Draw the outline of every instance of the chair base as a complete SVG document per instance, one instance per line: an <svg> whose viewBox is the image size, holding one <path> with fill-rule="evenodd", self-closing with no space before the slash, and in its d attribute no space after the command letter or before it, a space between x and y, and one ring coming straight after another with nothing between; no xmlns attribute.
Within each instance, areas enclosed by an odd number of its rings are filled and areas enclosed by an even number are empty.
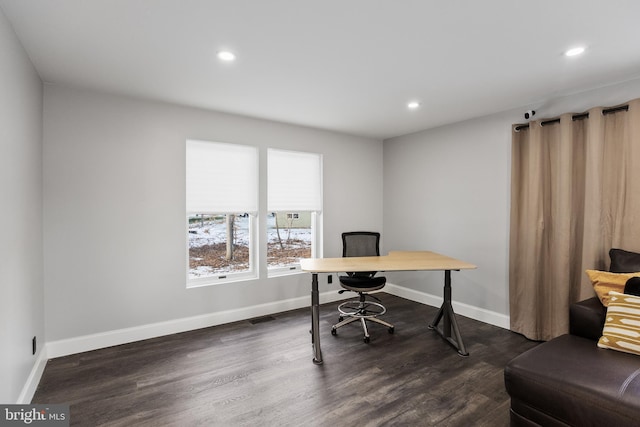
<svg viewBox="0 0 640 427"><path fill-rule="evenodd" d="M366 321L374 322L387 327L389 333L394 333L395 326L376 317L386 313L386 309L382 304L365 300L364 296L361 293L360 300L351 300L343 303L338 306L338 310L340 313L339 323L333 325L331 331L332 335L337 335L337 329L343 326L360 320L364 333L364 343L370 342L370 337Z"/></svg>

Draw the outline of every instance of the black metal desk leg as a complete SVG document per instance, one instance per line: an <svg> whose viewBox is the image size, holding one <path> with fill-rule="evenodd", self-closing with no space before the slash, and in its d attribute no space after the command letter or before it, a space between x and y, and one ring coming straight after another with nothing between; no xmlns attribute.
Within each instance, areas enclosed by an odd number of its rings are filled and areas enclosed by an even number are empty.
<svg viewBox="0 0 640 427"><path fill-rule="evenodd" d="M319 321L319 298L318 277L318 273L313 273L312 276L311 308L312 328L311 327L312 338L312 343L314 350L313 364L323 364L322 354L320 344Z"/></svg>
<svg viewBox="0 0 640 427"><path fill-rule="evenodd" d="M461 356L468 356L469 354L466 350L459 329L453 308L451 303L452 299L451 280L451 270L445 270L444 293L443 291L444 301L429 327L437 332L456 349ZM442 329L438 329L438 324L442 319L443 321ZM452 338L452 331L454 336Z"/></svg>

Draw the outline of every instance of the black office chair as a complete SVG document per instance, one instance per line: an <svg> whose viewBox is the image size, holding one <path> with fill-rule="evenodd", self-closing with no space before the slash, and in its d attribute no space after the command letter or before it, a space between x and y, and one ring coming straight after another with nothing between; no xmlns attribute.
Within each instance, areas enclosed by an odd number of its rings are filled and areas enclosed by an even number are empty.
<svg viewBox="0 0 640 427"><path fill-rule="evenodd" d="M386 278L381 276L375 277L376 272L347 272L347 276L339 276L340 283L343 288L339 293L350 291L357 292L360 297L356 300L349 300L339 305L338 310L340 314L339 323L332 326L332 334L337 336L337 329L350 323L360 320L363 326L365 343L371 342L366 321L374 322L386 326L389 333L394 333L394 326L376 317L386 313L386 308L382 305L379 299L367 293L382 289L386 283ZM343 257L380 256L379 246L380 233L374 232L346 232L342 234L343 246ZM368 301L367 297L374 299L379 302Z"/></svg>

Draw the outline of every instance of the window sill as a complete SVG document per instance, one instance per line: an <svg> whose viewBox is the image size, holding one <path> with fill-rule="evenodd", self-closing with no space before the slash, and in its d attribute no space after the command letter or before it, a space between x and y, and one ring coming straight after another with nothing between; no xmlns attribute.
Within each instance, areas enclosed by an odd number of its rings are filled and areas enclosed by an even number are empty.
<svg viewBox="0 0 640 427"><path fill-rule="evenodd" d="M294 275L304 273L299 265L296 265L294 268L294 266L275 269L269 270L268 271L267 277L270 278L286 276Z"/></svg>
<svg viewBox="0 0 640 427"><path fill-rule="evenodd" d="M217 277L210 277L198 279L187 279L186 288L189 289L205 287L209 286L213 286L221 284L241 282L245 282L259 279L258 277L252 274L250 275L231 275L223 278Z"/></svg>

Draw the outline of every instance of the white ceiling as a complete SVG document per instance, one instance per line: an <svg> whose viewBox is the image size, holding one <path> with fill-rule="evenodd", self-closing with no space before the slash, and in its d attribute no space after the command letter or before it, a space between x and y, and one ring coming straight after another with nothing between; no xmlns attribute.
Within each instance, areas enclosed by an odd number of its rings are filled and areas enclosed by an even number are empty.
<svg viewBox="0 0 640 427"><path fill-rule="evenodd" d="M0 0L0 7L9 20L44 82L78 86L382 139L531 104L640 76L640 0L449 0L91 0ZM220 49L231 49L239 58L233 64L221 63L215 56ZM571 59L562 55L566 49L576 45L586 45L586 54ZM405 107L409 100L420 100L422 107L412 112Z"/></svg>

